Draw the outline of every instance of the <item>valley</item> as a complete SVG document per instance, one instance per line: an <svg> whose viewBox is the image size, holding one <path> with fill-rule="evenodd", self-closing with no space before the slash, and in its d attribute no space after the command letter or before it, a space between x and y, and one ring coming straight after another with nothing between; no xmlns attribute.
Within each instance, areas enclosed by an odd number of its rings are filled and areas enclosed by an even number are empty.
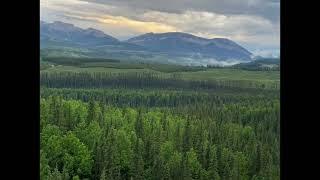
<svg viewBox="0 0 320 180"><path fill-rule="evenodd" d="M253 59L250 52L230 40L224 39L206 39L183 33L150 33L124 41L120 41L100 31L91 28L83 29L61 22L49 24L41 22L44 27L41 35L40 68L40 179L45 180L49 179L78 180L82 179L103 180L119 179L130 180L160 180L164 179L175 180L195 179L208 180L241 180L280 179L280 58L267 58Z"/></svg>

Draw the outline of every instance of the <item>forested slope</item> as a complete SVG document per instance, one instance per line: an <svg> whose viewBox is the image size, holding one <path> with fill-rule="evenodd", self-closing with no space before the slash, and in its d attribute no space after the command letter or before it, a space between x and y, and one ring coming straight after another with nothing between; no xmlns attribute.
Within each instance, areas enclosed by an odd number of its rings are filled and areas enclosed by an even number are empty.
<svg viewBox="0 0 320 180"><path fill-rule="evenodd" d="M85 72L81 73L71 72L42 72L40 80L41 86L40 96L41 168L41 179L109 179L148 179L152 180L165 179L207 179L236 180L255 179L280 179L280 107L278 86L252 81L226 80L199 80L185 77L174 72L170 77L152 73L103 73Z"/></svg>

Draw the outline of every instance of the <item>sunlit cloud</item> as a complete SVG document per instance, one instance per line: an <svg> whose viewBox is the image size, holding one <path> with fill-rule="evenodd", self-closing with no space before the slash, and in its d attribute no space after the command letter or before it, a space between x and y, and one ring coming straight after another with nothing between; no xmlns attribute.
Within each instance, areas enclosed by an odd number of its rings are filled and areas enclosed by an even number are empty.
<svg viewBox="0 0 320 180"><path fill-rule="evenodd" d="M177 8L177 11L174 11L174 6L181 3L175 0L170 8L173 11L161 11L161 8L157 8L150 2L147 4L141 5L141 9L137 6L139 3L146 2L145 0L139 0L135 2L129 2L131 6L125 5L119 1L112 0L108 1L70 0L41 0L41 19L50 22L58 20L74 24L79 27L86 28L91 27L99 29L115 37L123 40L141 34L151 32L157 33L170 32L176 32L176 31L189 33L198 36L208 38L214 38L219 37L231 39L249 48L269 48L279 49L280 43L280 22L272 20L256 13L244 13L242 14L207 11L203 4L198 8L182 10ZM247 6L257 6L265 4L275 6L279 4L277 0L246 0ZM187 0L183 0L192 4L197 8L197 3ZM232 5L233 1L227 0L228 6ZM162 9L165 9L165 5L161 5Z"/></svg>
<svg viewBox="0 0 320 180"><path fill-rule="evenodd" d="M164 32L177 31L179 30L175 27L168 25L155 22L149 22L137 21L133 20L123 17L105 16L105 18L103 19L99 19L99 21L108 25L113 25L125 28L130 28L138 32L144 33L147 32L157 32L159 33Z"/></svg>

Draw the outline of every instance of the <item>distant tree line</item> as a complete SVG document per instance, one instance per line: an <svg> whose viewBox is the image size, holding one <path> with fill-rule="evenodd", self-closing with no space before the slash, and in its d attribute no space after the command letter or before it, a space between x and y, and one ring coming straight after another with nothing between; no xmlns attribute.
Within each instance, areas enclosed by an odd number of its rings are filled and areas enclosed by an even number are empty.
<svg viewBox="0 0 320 180"><path fill-rule="evenodd" d="M278 83L268 83L268 84L261 82L261 83L249 81L231 80L189 80L181 79L178 74L174 73L168 76L163 74L157 73L150 73L146 72L136 73L101 73L103 72L96 73L80 72L82 73L66 72L42 72L40 75L40 85L51 88L136 88L141 89L145 88L168 89L178 89L201 90L211 90L232 88L240 91L243 90L249 90L253 88L258 89L278 89L279 87Z"/></svg>
<svg viewBox="0 0 320 180"><path fill-rule="evenodd" d="M205 106L209 106L213 109L224 104L245 103L252 101L266 103L279 99L279 92L272 90L265 90L263 91L259 90L247 92L227 91L202 92L186 91L175 91L171 90L169 91L161 90L163 91L155 90L139 90L117 89L85 89L51 88L42 87L40 93L40 97L47 98L50 96L59 96L69 100L80 100L84 102L94 101L98 101L107 105L111 105L121 107L138 107L142 106L149 107L166 107L189 106L194 106L197 104L204 104Z"/></svg>

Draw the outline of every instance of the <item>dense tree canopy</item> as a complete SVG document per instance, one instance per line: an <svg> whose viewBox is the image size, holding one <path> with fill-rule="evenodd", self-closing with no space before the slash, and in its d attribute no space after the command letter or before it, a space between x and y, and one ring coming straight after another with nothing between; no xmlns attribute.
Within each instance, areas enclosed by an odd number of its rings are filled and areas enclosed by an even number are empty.
<svg viewBox="0 0 320 180"><path fill-rule="evenodd" d="M98 179L154 179L245 179L263 177L273 177L278 178L279 158L279 114L277 100L273 103L257 103L248 101L249 105L242 102L243 108L236 104L222 105L213 113L204 109L197 113L197 107L175 108L175 113L168 108L122 107L106 106L97 102L84 102L77 100L66 100L56 95L41 99L41 114L46 114L41 117L42 126L41 133L41 177L57 176L57 171L61 177L65 172L71 177Z"/></svg>
<svg viewBox="0 0 320 180"><path fill-rule="evenodd" d="M66 180L73 179L92 179L103 180L122 179L135 180L144 179L151 180L166 179L178 180L199 179L203 180L256 179L280 179L279 165L280 161L280 128L279 93L277 89L269 88L262 88L258 85L233 84L205 83L198 82L194 84L173 78L165 79L160 77L148 75L137 75L132 77L125 75L121 78L103 74L57 74L42 74L41 84L40 117L41 146L40 157L40 179Z"/></svg>

